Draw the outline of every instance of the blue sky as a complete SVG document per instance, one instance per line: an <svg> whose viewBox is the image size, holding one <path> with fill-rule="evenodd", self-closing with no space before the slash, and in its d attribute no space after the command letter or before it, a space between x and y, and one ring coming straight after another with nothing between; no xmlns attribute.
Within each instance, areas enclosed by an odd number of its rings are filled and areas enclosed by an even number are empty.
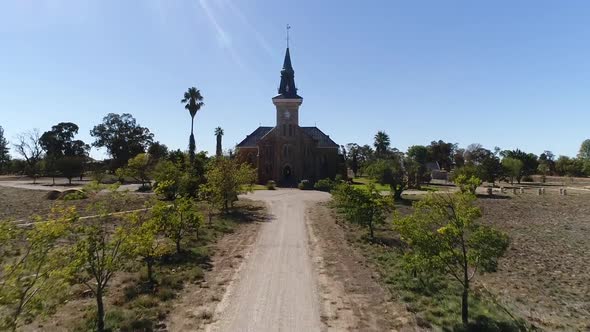
<svg viewBox="0 0 590 332"><path fill-rule="evenodd" d="M404 151L408 146L440 139L461 144L480 143L486 147L519 148L538 154L547 149L557 154L575 155L581 142L590 136L590 23L590 1L378 1L134 0L4 0L0 2L0 124L9 140L20 132L34 128L45 131L58 122L71 121L80 125L80 138L91 143L89 130L109 112L134 114L139 123L150 128L158 140L172 148L187 149L190 117L179 101L187 87L196 86L204 94L206 106L195 117L197 149L215 152L214 128L220 126L225 130L224 148L231 148L259 125L274 125L275 111L270 98L276 94L285 46L285 24L291 24L291 53L300 95L305 99L300 112L300 125L317 125L340 145L352 142L371 143L376 130L385 130L391 137L392 145ZM106 152L93 149L92 156L102 157Z"/></svg>

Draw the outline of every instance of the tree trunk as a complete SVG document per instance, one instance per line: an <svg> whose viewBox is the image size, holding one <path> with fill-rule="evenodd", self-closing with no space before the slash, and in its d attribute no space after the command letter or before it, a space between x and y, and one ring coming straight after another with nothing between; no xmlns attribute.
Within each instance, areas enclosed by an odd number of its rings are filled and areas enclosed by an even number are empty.
<svg viewBox="0 0 590 332"><path fill-rule="evenodd" d="M103 301L103 293L102 289L99 284L96 291L97 311L97 331L99 332L103 332L105 331L104 326L104 314L105 316Z"/></svg>
<svg viewBox="0 0 590 332"><path fill-rule="evenodd" d="M146 258L147 272L148 280L150 285L150 289L153 289L154 284L155 284L153 276L153 260L151 257L147 257L149 258Z"/></svg>
<svg viewBox="0 0 590 332"><path fill-rule="evenodd" d="M374 232L373 225L374 224L370 223L369 224L370 237L373 242L374 239Z"/></svg>
<svg viewBox="0 0 590 332"><path fill-rule="evenodd" d="M468 322L468 283L467 285L463 287L462 302L462 323L467 326ZM465 280L466 283L470 282L467 280Z"/></svg>
<svg viewBox="0 0 590 332"><path fill-rule="evenodd" d="M181 252L180 238L175 241L176 247L176 251L179 256Z"/></svg>

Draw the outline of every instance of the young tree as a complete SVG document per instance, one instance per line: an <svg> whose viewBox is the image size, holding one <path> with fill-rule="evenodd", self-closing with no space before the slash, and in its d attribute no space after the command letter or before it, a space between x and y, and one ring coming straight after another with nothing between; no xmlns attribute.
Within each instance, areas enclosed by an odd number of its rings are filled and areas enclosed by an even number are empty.
<svg viewBox="0 0 590 332"><path fill-rule="evenodd" d="M472 175L468 177L466 174L459 174L454 177L453 181L458 187L459 185L460 190L462 193L466 193L475 194L477 189L482 183L481 179L477 177Z"/></svg>
<svg viewBox="0 0 590 332"><path fill-rule="evenodd" d="M138 257L146 264L147 275L149 284L152 289L156 282L153 273L153 266L157 259L171 252L170 245L163 239L159 238L161 224L161 220L157 215L150 218L146 218L146 213L134 213L127 216L129 227L129 234L127 239L124 243L125 247L123 250L132 254L133 256Z"/></svg>
<svg viewBox="0 0 590 332"><path fill-rule="evenodd" d="M541 175L541 179L542 183L545 183L546 181L547 174L549 173L550 169L547 162L540 162L538 167L538 171Z"/></svg>
<svg viewBox="0 0 590 332"><path fill-rule="evenodd" d="M414 204L414 211L410 216L394 219L394 227L399 233L403 241L407 243L410 249L406 254L410 266L419 271L432 272L438 271L446 273L459 282L463 289L461 317L464 325L468 324L469 310L468 301L470 284L479 269L486 272L495 270L499 259L505 252L508 246L508 237L503 233L477 222L481 215L481 210L474 204L476 197L466 192L446 195L430 194Z"/></svg>
<svg viewBox="0 0 590 332"><path fill-rule="evenodd" d="M378 131L376 135L374 137L374 141L375 153L378 158L382 158L386 156L387 152L389 151L390 143L390 137L383 131Z"/></svg>
<svg viewBox="0 0 590 332"><path fill-rule="evenodd" d="M380 159L370 164L367 168L367 172L372 179L383 185L389 185L390 188L395 200L401 200L402 192L408 187L408 177L406 171L398 158L393 159Z"/></svg>
<svg viewBox="0 0 590 332"><path fill-rule="evenodd" d="M123 174L124 174L133 178L136 180L141 182L143 188L145 188L147 183L149 183L150 179L150 175L152 168L151 155L144 153L140 153L128 161L128 165L124 169Z"/></svg>
<svg viewBox="0 0 590 332"><path fill-rule="evenodd" d="M156 183L154 189L154 190L158 195L162 195L166 200L173 200L180 196L183 192L183 181L186 177L186 172L181 169L178 165L168 160L162 160L157 163L153 170L152 175Z"/></svg>
<svg viewBox="0 0 590 332"><path fill-rule="evenodd" d="M246 163L238 163L235 159L219 158L211 162L206 174L207 183L204 188L209 191L211 195L211 200L215 207L227 212L234 202L238 200L238 195L252 190L252 186L256 180L256 171Z"/></svg>
<svg viewBox="0 0 590 332"><path fill-rule="evenodd" d="M333 196L338 210L345 216L348 221L358 224L369 229L369 235L371 240L375 239L374 234L374 230L376 226L384 224L387 214L393 210L393 202L390 196L382 196L373 184L369 184L368 190L356 188L348 184L340 184L333 192Z"/></svg>
<svg viewBox="0 0 590 332"><path fill-rule="evenodd" d="M0 303L7 310L2 310L0 315L6 314L0 323L0 328L3 324L6 329L16 330L23 316L32 317L45 306L56 305L60 297L56 290L63 287L65 280L63 272L64 262L63 258L65 249L59 242L68 235L71 225L78 220L77 211L73 208L55 209L47 220L38 217L30 230L15 229L14 225L3 230L9 232L4 234L3 243L9 245L8 240L19 245L22 254L9 260L4 266L1 273L0 296Z"/></svg>
<svg viewBox="0 0 590 332"><path fill-rule="evenodd" d="M199 90L194 87L190 87L184 94L183 100L182 98L180 102L185 104L185 108L189 111L191 118L191 134L189 140L189 157L192 165L193 161L194 162L196 147L193 131L194 127L194 118L197 113L204 105L203 99L204 99Z"/></svg>
<svg viewBox="0 0 590 332"><path fill-rule="evenodd" d="M14 146L16 152L23 157L26 163L26 168L25 172L30 176L33 177L33 183L35 183L40 171L40 164L43 154L43 150L40 141L39 129L34 129L33 131L25 132L17 135L17 140Z"/></svg>
<svg viewBox="0 0 590 332"><path fill-rule="evenodd" d="M9 142L5 137L4 134L4 130L1 125L0 127L0 174L2 174L8 172L10 167Z"/></svg>
<svg viewBox="0 0 590 332"><path fill-rule="evenodd" d="M216 127L218 128L215 128L216 144L216 156L218 157L222 156L222 137L224 134L224 132L222 128L220 127Z"/></svg>
<svg viewBox="0 0 590 332"><path fill-rule="evenodd" d="M175 200L172 205L167 205L162 202L157 203L152 210L152 213L166 237L173 241L176 247L176 253L180 255L182 251L181 244L187 234L194 233L198 240L200 230L202 223L202 218L198 212L198 208L194 200L188 197L182 197Z"/></svg>
<svg viewBox="0 0 590 332"><path fill-rule="evenodd" d="M113 170L126 165L129 159L140 153L144 153L153 141L153 134L146 128L139 125L134 117L130 114L125 113L120 115L118 114L110 113L103 118L103 122L92 129L90 135L96 138L92 145L96 147L105 147L114 160L111 166Z"/></svg>
<svg viewBox="0 0 590 332"><path fill-rule="evenodd" d="M515 177L517 180L519 184L522 177L523 162L520 160L508 157L506 157L502 159L502 165L505 171L505 173L509 176L511 184L513 185Z"/></svg>
<svg viewBox="0 0 590 332"><path fill-rule="evenodd" d="M73 245L71 253L71 272L74 280L83 283L95 298L97 307L97 332L105 332L105 327L104 323L105 311L103 299L106 290L115 272L120 271L131 253L125 250L125 242L128 238L129 229L128 225L115 225L116 219L107 213L107 202L102 202L97 208L101 216L97 218L86 219L82 222L77 223L74 229L77 241Z"/></svg>

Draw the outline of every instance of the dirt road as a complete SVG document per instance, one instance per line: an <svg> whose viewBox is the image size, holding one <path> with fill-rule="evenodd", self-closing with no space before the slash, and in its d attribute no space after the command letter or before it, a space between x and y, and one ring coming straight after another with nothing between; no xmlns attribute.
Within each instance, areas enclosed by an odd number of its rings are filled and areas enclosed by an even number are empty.
<svg viewBox="0 0 590 332"><path fill-rule="evenodd" d="M313 265L309 255L308 233L306 228L305 215L306 208L309 204L329 199L329 195L321 192L293 190L279 190L275 191L258 191L247 198L266 202L273 219L262 227L255 246L239 272L238 279L228 288L213 317L214 323L208 327L208 331L322 331L322 323L320 319L320 298Z"/></svg>

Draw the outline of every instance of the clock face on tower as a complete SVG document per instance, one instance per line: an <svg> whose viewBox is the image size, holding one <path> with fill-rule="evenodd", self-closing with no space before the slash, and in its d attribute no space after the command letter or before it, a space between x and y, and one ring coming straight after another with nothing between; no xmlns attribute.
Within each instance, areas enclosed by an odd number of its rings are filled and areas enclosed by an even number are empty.
<svg viewBox="0 0 590 332"><path fill-rule="evenodd" d="M283 114L284 119L286 119L286 120L290 119L290 113L287 109Z"/></svg>

